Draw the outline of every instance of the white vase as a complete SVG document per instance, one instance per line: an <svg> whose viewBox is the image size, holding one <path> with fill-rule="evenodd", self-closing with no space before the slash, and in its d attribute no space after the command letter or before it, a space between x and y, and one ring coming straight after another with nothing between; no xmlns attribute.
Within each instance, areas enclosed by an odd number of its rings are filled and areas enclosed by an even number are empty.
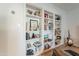
<svg viewBox="0 0 79 59"><path fill-rule="evenodd" d="M67 46L72 46L73 44L73 43L72 39L69 39L67 43L69 45Z"/></svg>

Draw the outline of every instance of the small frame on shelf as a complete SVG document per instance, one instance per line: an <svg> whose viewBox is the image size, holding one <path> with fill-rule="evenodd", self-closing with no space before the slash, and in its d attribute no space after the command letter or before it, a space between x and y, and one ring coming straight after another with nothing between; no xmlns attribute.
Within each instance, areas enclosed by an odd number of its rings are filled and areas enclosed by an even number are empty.
<svg viewBox="0 0 79 59"><path fill-rule="evenodd" d="M38 22L39 21L35 20L30 19L30 31L37 31L39 29Z"/></svg>
<svg viewBox="0 0 79 59"><path fill-rule="evenodd" d="M55 31L55 35L61 35L61 31L60 28L56 28Z"/></svg>
<svg viewBox="0 0 79 59"><path fill-rule="evenodd" d="M55 20L61 20L61 17L60 16L56 14L55 16Z"/></svg>
<svg viewBox="0 0 79 59"><path fill-rule="evenodd" d="M48 23L49 30L53 30L53 23L49 22L51 23Z"/></svg>
<svg viewBox="0 0 79 59"><path fill-rule="evenodd" d="M48 25L47 27L48 23L48 19L44 19L44 30L47 30Z"/></svg>

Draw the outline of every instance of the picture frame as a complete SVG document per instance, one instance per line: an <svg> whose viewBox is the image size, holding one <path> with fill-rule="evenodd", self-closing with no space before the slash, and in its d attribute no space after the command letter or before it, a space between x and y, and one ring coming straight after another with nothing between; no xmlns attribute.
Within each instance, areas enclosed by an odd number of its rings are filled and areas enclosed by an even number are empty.
<svg viewBox="0 0 79 59"><path fill-rule="evenodd" d="M60 28L56 28L55 31L55 35L58 36L56 35L61 35L61 29Z"/></svg>
<svg viewBox="0 0 79 59"><path fill-rule="evenodd" d="M30 19L30 31L37 31L39 27L38 24L38 20L36 20Z"/></svg>
<svg viewBox="0 0 79 59"><path fill-rule="evenodd" d="M47 30L48 25L47 27L48 23L48 20L46 19L44 19L44 30Z"/></svg>
<svg viewBox="0 0 79 59"><path fill-rule="evenodd" d="M59 15L55 15L55 20L61 20L61 16Z"/></svg>
<svg viewBox="0 0 79 59"><path fill-rule="evenodd" d="M53 30L53 23L48 23L49 30Z"/></svg>

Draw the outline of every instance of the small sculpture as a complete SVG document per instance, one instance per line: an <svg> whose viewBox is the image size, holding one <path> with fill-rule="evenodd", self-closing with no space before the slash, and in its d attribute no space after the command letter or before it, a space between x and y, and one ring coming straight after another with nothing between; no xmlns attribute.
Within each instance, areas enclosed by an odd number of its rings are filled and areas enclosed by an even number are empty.
<svg viewBox="0 0 79 59"><path fill-rule="evenodd" d="M70 31L68 29L68 32L67 43L68 46L72 46L73 44L73 42L70 36Z"/></svg>

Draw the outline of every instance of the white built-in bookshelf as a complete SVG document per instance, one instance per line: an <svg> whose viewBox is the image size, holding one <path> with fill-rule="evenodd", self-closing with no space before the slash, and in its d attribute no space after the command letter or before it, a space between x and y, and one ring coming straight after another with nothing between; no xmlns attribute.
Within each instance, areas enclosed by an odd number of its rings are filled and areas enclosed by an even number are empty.
<svg viewBox="0 0 79 59"><path fill-rule="evenodd" d="M37 7L30 4L26 4L26 20L25 18L26 22L26 56L29 55L39 55L44 52L48 51L49 49L53 49L54 47L59 45L60 43L61 45L61 19L60 15L55 14L54 12L45 10L42 8Z"/></svg>

